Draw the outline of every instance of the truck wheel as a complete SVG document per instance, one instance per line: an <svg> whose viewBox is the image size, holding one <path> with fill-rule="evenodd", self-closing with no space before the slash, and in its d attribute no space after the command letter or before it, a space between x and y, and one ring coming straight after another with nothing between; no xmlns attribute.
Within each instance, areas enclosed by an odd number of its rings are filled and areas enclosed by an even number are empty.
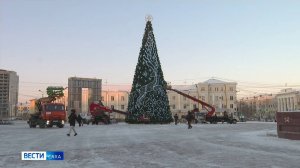
<svg viewBox="0 0 300 168"><path fill-rule="evenodd" d="M237 120L235 119L233 119L232 123L235 124L237 123Z"/></svg>
<svg viewBox="0 0 300 168"><path fill-rule="evenodd" d="M63 128L65 126L62 124L57 125L59 128Z"/></svg>

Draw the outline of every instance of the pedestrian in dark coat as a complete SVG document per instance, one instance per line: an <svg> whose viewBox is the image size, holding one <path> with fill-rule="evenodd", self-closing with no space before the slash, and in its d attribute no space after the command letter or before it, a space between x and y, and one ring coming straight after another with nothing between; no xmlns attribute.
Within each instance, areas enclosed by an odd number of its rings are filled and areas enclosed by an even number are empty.
<svg viewBox="0 0 300 168"><path fill-rule="evenodd" d="M77 134L74 127L75 127L75 123L77 119L77 117L75 113L75 109L73 109L72 108L71 113L68 118L69 120L70 125L69 134L68 132L67 136L70 136L71 131L73 130L75 134L73 135L76 136Z"/></svg>
<svg viewBox="0 0 300 168"><path fill-rule="evenodd" d="M176 114L174 115L175 125L177 125L178 121L178 115Z"/></svg>
<svg viewBox="0 0 300 168"><path fill-rule="evenodd" d="M79 123L79 127L82 126L83 126L82 119L81 115L79 114L78 113L77 122Z"/></svg>
<svg viewBox="0 0 300 168"><path fill-rule="evenodd" d="M186 117L186 119L188 122L188 129L191 129L192 127L191 123L193 119L193 116L191 112L189 110L188 113Z"/></svg>

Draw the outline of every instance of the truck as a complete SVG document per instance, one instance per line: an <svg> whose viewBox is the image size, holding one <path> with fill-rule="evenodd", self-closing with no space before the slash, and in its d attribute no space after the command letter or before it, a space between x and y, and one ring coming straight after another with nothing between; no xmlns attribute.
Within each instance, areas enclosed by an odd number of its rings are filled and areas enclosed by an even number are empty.
<svg viewBox="0 0 300 168"><path fill-rule="evenodd" d="M29 119L27 122L30 128L35 128L38 126L41 128L49 127L53 127L55 125L59 128L63 128L65 124L66 120L66 115L65 104L56 102L54 101L61 97L64 95L60 93L62 92L54 92L54 94L49 94L49 96L47 97L40 98L32 102L34 106ZM53 87L48 87L47 89L48 91L48 88L53 90ZM61 90L61 88L57 88L55 89Z"/></svg>

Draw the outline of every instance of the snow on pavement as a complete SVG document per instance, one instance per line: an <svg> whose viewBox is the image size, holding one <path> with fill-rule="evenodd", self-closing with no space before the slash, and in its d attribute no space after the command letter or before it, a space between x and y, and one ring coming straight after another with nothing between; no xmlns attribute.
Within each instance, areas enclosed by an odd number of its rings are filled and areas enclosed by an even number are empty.
<svg viewBox="0 0 300 168"><path fill-rule="evenodd" d="M75 126L79 136L65 136L69 128L68 124L65 128L30 129L26 123L18 121L13 125L0 125L0 167L6 168L25 167L35 168L46 167L90 167L121 168L182 168L211 167L213 168L224 167L230 168L235 167L268 167L272 168L283 167L299 167L300 163L300 141L296 141L284 139L280 139L276 137L276 123L250 122L234 124L203 124L193 125L193 128L189 130L185 124L173 125L175 124L163 125L133 125L122 123L107 125L92 125L81 127ZM21 161L21 151L64 151L64 161Z"/></svg>

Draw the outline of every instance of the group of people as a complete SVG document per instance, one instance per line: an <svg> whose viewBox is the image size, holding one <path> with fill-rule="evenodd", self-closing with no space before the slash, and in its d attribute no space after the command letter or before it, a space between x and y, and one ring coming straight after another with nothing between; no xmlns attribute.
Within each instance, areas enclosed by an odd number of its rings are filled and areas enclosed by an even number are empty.
<svg viewBox="0 0 300 168"><path fill-rule="evenodd" d="M82 118L83 119L79 113L78 116L77 116L75 112L76 112L74 108L73 110L72 108L71 113L68 117L69 122L70 124L70 128L68 133L67 136L71 136L70 135L72 131L74 132L74 136L78 135L77 134L76 130L75 129L75 124L77 120L78 123L80 128L80 126L83 126Z"/></svg>
<svg viewBox="0 0 300 168"><path fill-rule="evenodd" d="M191 129L192 127L191 122L192 124L192 120L196 119L195 118L192 112L190 111L188 111L188 113L185 117L186 121L187 119L188 125L188 129ZM175 125L179 124L178 123L178 120L179 118L177 114L175 114L174 117Z"/></svg>

